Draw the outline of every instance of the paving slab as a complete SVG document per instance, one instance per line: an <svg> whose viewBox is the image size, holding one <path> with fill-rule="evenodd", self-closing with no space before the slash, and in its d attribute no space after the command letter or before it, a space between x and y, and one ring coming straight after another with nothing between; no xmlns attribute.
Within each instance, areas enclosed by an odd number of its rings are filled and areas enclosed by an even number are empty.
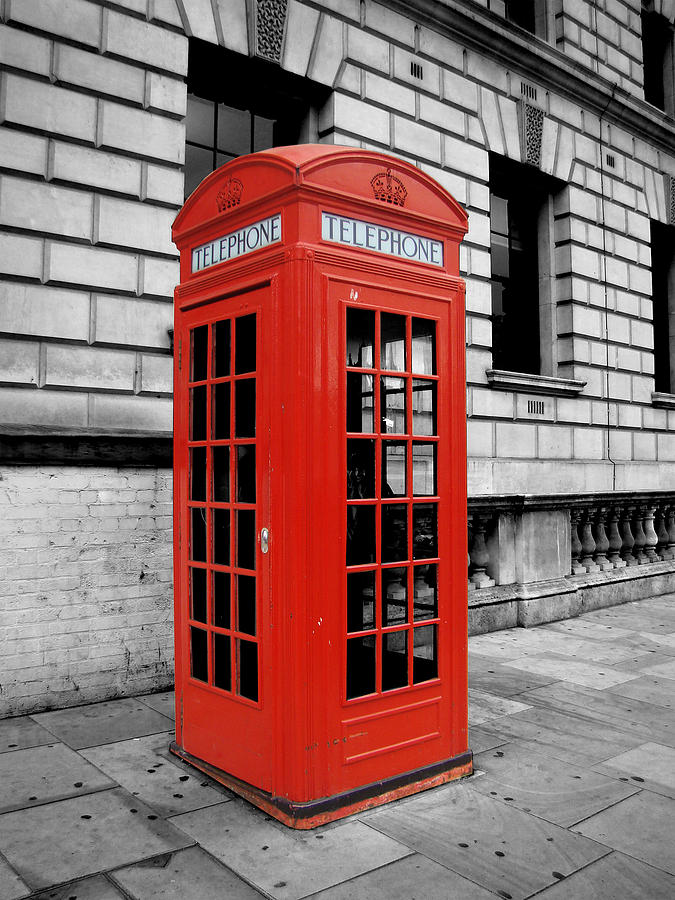
<svg viewBox="0 0 675 900"><path fill-rule="evenodd" d="M63 742L76 750L154 733L171 731L174 726L172 720L134 698L123 699L52 711L36 715L33 718Z"/></svg>
<svg viewBox="0 0 675 900"><path fill-rule="evenodd" d="M589 687L602 688L630 681L637 676L632 673L621 672L609 666L598 663L585 663L571 659L555 659L549 654L545 656L532 656L509 660L505 665L512 668L549 676L553 678Z"/></svg>
<svg viewBox="0 0 675 900"><path fill-rule="evenodd" d="M645 862L671 874L675 874L675 841L673 837L673 824L675 820L675 801L647 791L641 791L633 796L575 826L574 831Z"/></svg>
<svg viewBox="0 0 675 900"><path fill-rule="evenodd" d="M590 620L585 616L547 624L541 628L546 632L553 632L565 634L575 637L600 641L606 640L611 642L615 642L622 637L628 638L634 634L633 629L622 628L618 626Z"/></svg>
<svg viewBox="0 0 675 900"><path fill-rule="evenodd" d="M25 716L0 720L0 753L54 743L55 738L53 734L40 726L30 716Z"/></svg>
<svg viewBox="0 0 675 900"><path fill-rule="evenodd" d="M109 877L117 883L135 900L218 900L258 900L262 895L197 846L170 854L166 854L116 870Z"/></svg>
<svg viewBox="0 0 675 900"><path fill-rule="evenodd" d="M639 786L675 800L675 749L655 743L648 742L632 750L606 760L601 764L593 766L594 771L604 773L614 777L625 776ZM671 825L675 829L675 821Z"/></svg>
<svg viewBox="0 0 675 900"><path fill-rule="evenodd" d="M469 688L485 691L494 695L513 699L517 699L517 695L529 690L556 682L554 677L519 671L494 662L487 662L483 659L480 668L469 667Z"/></svg>
<svg viewBox="0 0 675 900"><path fill-rule="evenodd" d="M30 900L126 900L125 896L103 875L82 879L57 887L52 887L43 892L32 894Z"/></svg>
<svg viewBox="0 0 675 900"><path fill-rule="evenodd" d="M169 820L187 833L206 850L243 878L279 900L296 900L392 862L411 853L409 848L371 828L363 822L355 821L307 832L291 831L243 801L235 801L174 817Z"/></svg>
<svg viewBox="0 0 675 900"><path fill-rule="evenodd" d="M182 832L157 817L153 810L138 801L121 788L110 790L0 815L0 851L25 882L33 889L41 889L190 845L194 842Z"/></svg>
<svg viewBox="0 0 675 900"><path fill-rule="evenodd" d="M521 900L609 852L608 848L592 841L576 842L574 835L564 829L516 809L506 803L485 796L464 784L454 784L385 809L368 819L369 825L400 842L505 898Z"/></svg>
<svg viewBox="0 0 675 900"><path fill-rule="evenodd" d="M672 659L667 662L653 665L646 669L644 674L653 677L675 680L675 659Z"/></svg>
<svg viewBox="0 0 675 900"><path fill-rule="evenodd" d="M470 725L469 729L468 746L472 751L475 754L500 746L509 740L496 734L486 731L479 726Z"/></svg>
<svg viewBox="0 0 675 900"><path fill-rule="evenodd" d="M618 852L611 853L537 895L536 900L614 900L619 897L623 900L671 900L675 895L675 877Z"/></svg>
<svg viewBox="0 0 675 900"><path fill-rule="evenodd" d="M469 689L469 725L478 725L490 720L515 713L530 708L529 704L507 699L479 690Z"/></svg>
<svg viewBox="0 0 675 900"><path fill-rule="evenodd" d="M657 634L670 634L675 632L675 618L671 619L660 612L650 616L638 609L626 609L624 605L596 611L586 614L587 618L591 621L596 621L605 624L615 624L623 628L631 629L637 632L643 632Z"/></svg>
<svg viewBox="0 0 675 900"><path fill-rule="evenodd" d="M386 900L415 900L495 900L495 895L442 865L419 854L415 854L384 867L313 895L310 900Z"/></svg>
<svg viewBox="0 0 675 900"><path fill-rule="evenodd" d="M622 684L609 686L605 690L631 699L642 700L651 704L670 710L675 709L675 693L671 679L661 678L650 676L644 676Z"/></svg>
<svg viewBox="0 0 675 900"><path fill-rule="evenodd" d="M136 698L151 708L172 719L175 720L175 692L171 690L149 695L144 695Z"/></svg>
<svg viewBox="0 0 675 900"><path fill-rule="evenodd" d="M0 754L0 813L7 812L110 788L115 787L115 782L82 758L79 754L60 743L20 750L10 753Z"/></svg>
<svg viewBox="0 0 675 900"><path fill-rule="evenodd" d="M2 857L0 857L0 897L4 900L17 900L26 897L30 894L30 889L27 885Z"/></svg>
<svg viewBox="0 0 675 900"><path fill-rule="evenodd" d="M567 827L588 817L637 792L638 785L631 786L580 766L568 765L547 755L527 750L521 746L506 745L501 748L485 752L475 758L475 765L486 774L481 778L468 780L466 785L485 795L494 797L555 824Z"/></svg>
<svg viewBox="0 0 675 900"><path fill-rule="evenodd" d="M168 746L173 737L172 731L81 750L81 755L157 812L166 817L230 800L234 795L193 768L181 763L168 753Z"/></svg>

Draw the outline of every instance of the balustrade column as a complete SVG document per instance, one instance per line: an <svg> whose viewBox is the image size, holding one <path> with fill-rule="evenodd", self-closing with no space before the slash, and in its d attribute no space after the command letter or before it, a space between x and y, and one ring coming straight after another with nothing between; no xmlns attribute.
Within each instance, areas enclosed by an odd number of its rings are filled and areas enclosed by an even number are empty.
<svg viewBox="0 0 675 900"><path fill-rule="evenodd" d="M671 559L675 558L675 504L673 504L668 506L668 521L667 525L668 535L668 551Z"/></svg>
<svg viewBox="0 0 675 900"><path fill-rule="evenodd" d="M576 575L581 574L585 574L586 569L580 562L579 558L582 550L582 546L579 538L578 527L581 517L581 510L573 507L570 511L571 539L571 574Z"/></svg>
<svg viewBox="0 0 675 900"><path fill-rule="evenodd" d="M635 514L633 522L634 528L634 535L635 539L633 549L633 553L635 557L640 565L646 564L649 560L644 549L647 541L643 525L645 509L644 505L638 505L635 510Z"/></svg>
<svg viewBox="0 0 675 900"><path fill-rule="evenodd" d="M472 528L473 516L470 512L467 517L467 523L468 531L467 536L468 540L467 547L467 572L468 590L470 591L475 590L476 586L470 579L471 561L469 549L472 544L473 531Z"/></svg>
<svg viewBox="0 0 675 900"><path fill-rule="evenodd" d="M658 542L658 538L654 526L654 520L656 507L649 505L645 507L644 516L645 545L644 551L649 562L656 562L660 561L660 557L656 554L656 549Z"/></svg>
<svg viewBox="0 0 675 900"><path fill-rule="evenodd" d="M667 528L668 508L667 504L661 503L657 511L656 520L656 531L658 539L658 544L656 550L658 556L663 560L668 560L672 558L668 547L669 541L669 537Z"/></svg>
<svg viewBox="0 0 675 900"><path fill-rule="evenodd" d="M609 545L608 560L614 568L621 568L626 566L626 562L621 558L620 554L622 546L622 540L618 525L620 510L616 507L612 507L609 512L608 517L608 524L609 528L608 539Z"/></svg>
<svg viewBox="0 0 675 900"><path fill-rule="evenodd" d="M599 571L599 567L593 560L593 556L596 546L592 531L592 526L594 511L592 508L584 511L582 519L581 552L582 554L580 562L587 572L595 572Z"/></svg>
<svg viewBox="0 0 675 900"><path fill-rule="evenodd" d="M595 541L596 545L594 561L601 571L607 571L612 569L613 565L608 560L606 555L609 548L609 541L606 535L605 528L606 508L600 506L597 511L597 516L595 524Z"/></svg>
<svg viewBox="0 0 675 900"><path fill-rule="evenodd" d="M473 568L473 572L469 580L478 588L490 587L495 585L495 581L488 576L486 571L489 560L489 554L485 540L486 523L487 517L476 512L473 516L473 538L470 553L470 558Z"/></svg>
<svg viewBox="0 0 675 900"><path fill-rule="evenodd" d="M633 516L635 507L631 506L626 506L621 515L622 557L628 567L634 566L638 565L638 561L633 554L633 550L635 541L633 533Z"/></svg>

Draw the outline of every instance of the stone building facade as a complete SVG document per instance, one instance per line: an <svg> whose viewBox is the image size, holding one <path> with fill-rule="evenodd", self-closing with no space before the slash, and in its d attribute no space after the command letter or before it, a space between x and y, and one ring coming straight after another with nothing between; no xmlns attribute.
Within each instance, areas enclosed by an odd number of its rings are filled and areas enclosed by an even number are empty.
<svg viewBox="0 0 675 900"><path fill-rule="evenodd" d="M433 176L467 208L470 223L460 262L467 286L467 391L471 556L469 600L474 630L546 620L651 591L673 590L675 565L675 99L673 0L389 0L82 0L0 0L0 637L0 715L166 687L171 681L171 444L172 298L179 267L169 228L186 194L215 166L243 152L283 143L314 141L372 148L411 161Z"/></svg>

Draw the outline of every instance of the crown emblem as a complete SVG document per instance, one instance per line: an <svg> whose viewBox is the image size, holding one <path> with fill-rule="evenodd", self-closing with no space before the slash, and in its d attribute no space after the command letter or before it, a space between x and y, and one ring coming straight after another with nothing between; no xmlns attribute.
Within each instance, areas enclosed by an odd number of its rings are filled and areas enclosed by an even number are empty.
<svg viewBox="0 0 675 900"><path fill-rule="evenodd" d="M216 197L216 201L219 212L224 212L238 205L240 202L243 191L243 184L238 178L230 178L221 190Z"/></svg>
<svg viewBox="0 0 675 900"><path fill-rule="evenodd" d="M376 174L371 180L371 185L373 189L375 199L398 206L404 206L407 194L407 190L400 179L392 175L391 169L387 169L387 171Z"/></svg>

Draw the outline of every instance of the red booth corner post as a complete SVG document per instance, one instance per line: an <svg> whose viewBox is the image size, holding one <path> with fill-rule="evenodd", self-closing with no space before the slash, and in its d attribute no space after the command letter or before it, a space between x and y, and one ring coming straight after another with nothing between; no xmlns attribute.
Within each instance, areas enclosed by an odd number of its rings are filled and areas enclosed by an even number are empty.
<svg viewBox="0 0 675 900"><path fill-rule="evenodd" d="M319 144L268 150L232 161L208 176L187 201L174 223L173 237L180 251L181 282L175 293L175 610L177 726L173 751L293 828L308 828L472 772L472 756L467 744L467 659L464 284L459 275L459 245L467 229L467 214L441 186L413 165L373 152Z"/></svg>

